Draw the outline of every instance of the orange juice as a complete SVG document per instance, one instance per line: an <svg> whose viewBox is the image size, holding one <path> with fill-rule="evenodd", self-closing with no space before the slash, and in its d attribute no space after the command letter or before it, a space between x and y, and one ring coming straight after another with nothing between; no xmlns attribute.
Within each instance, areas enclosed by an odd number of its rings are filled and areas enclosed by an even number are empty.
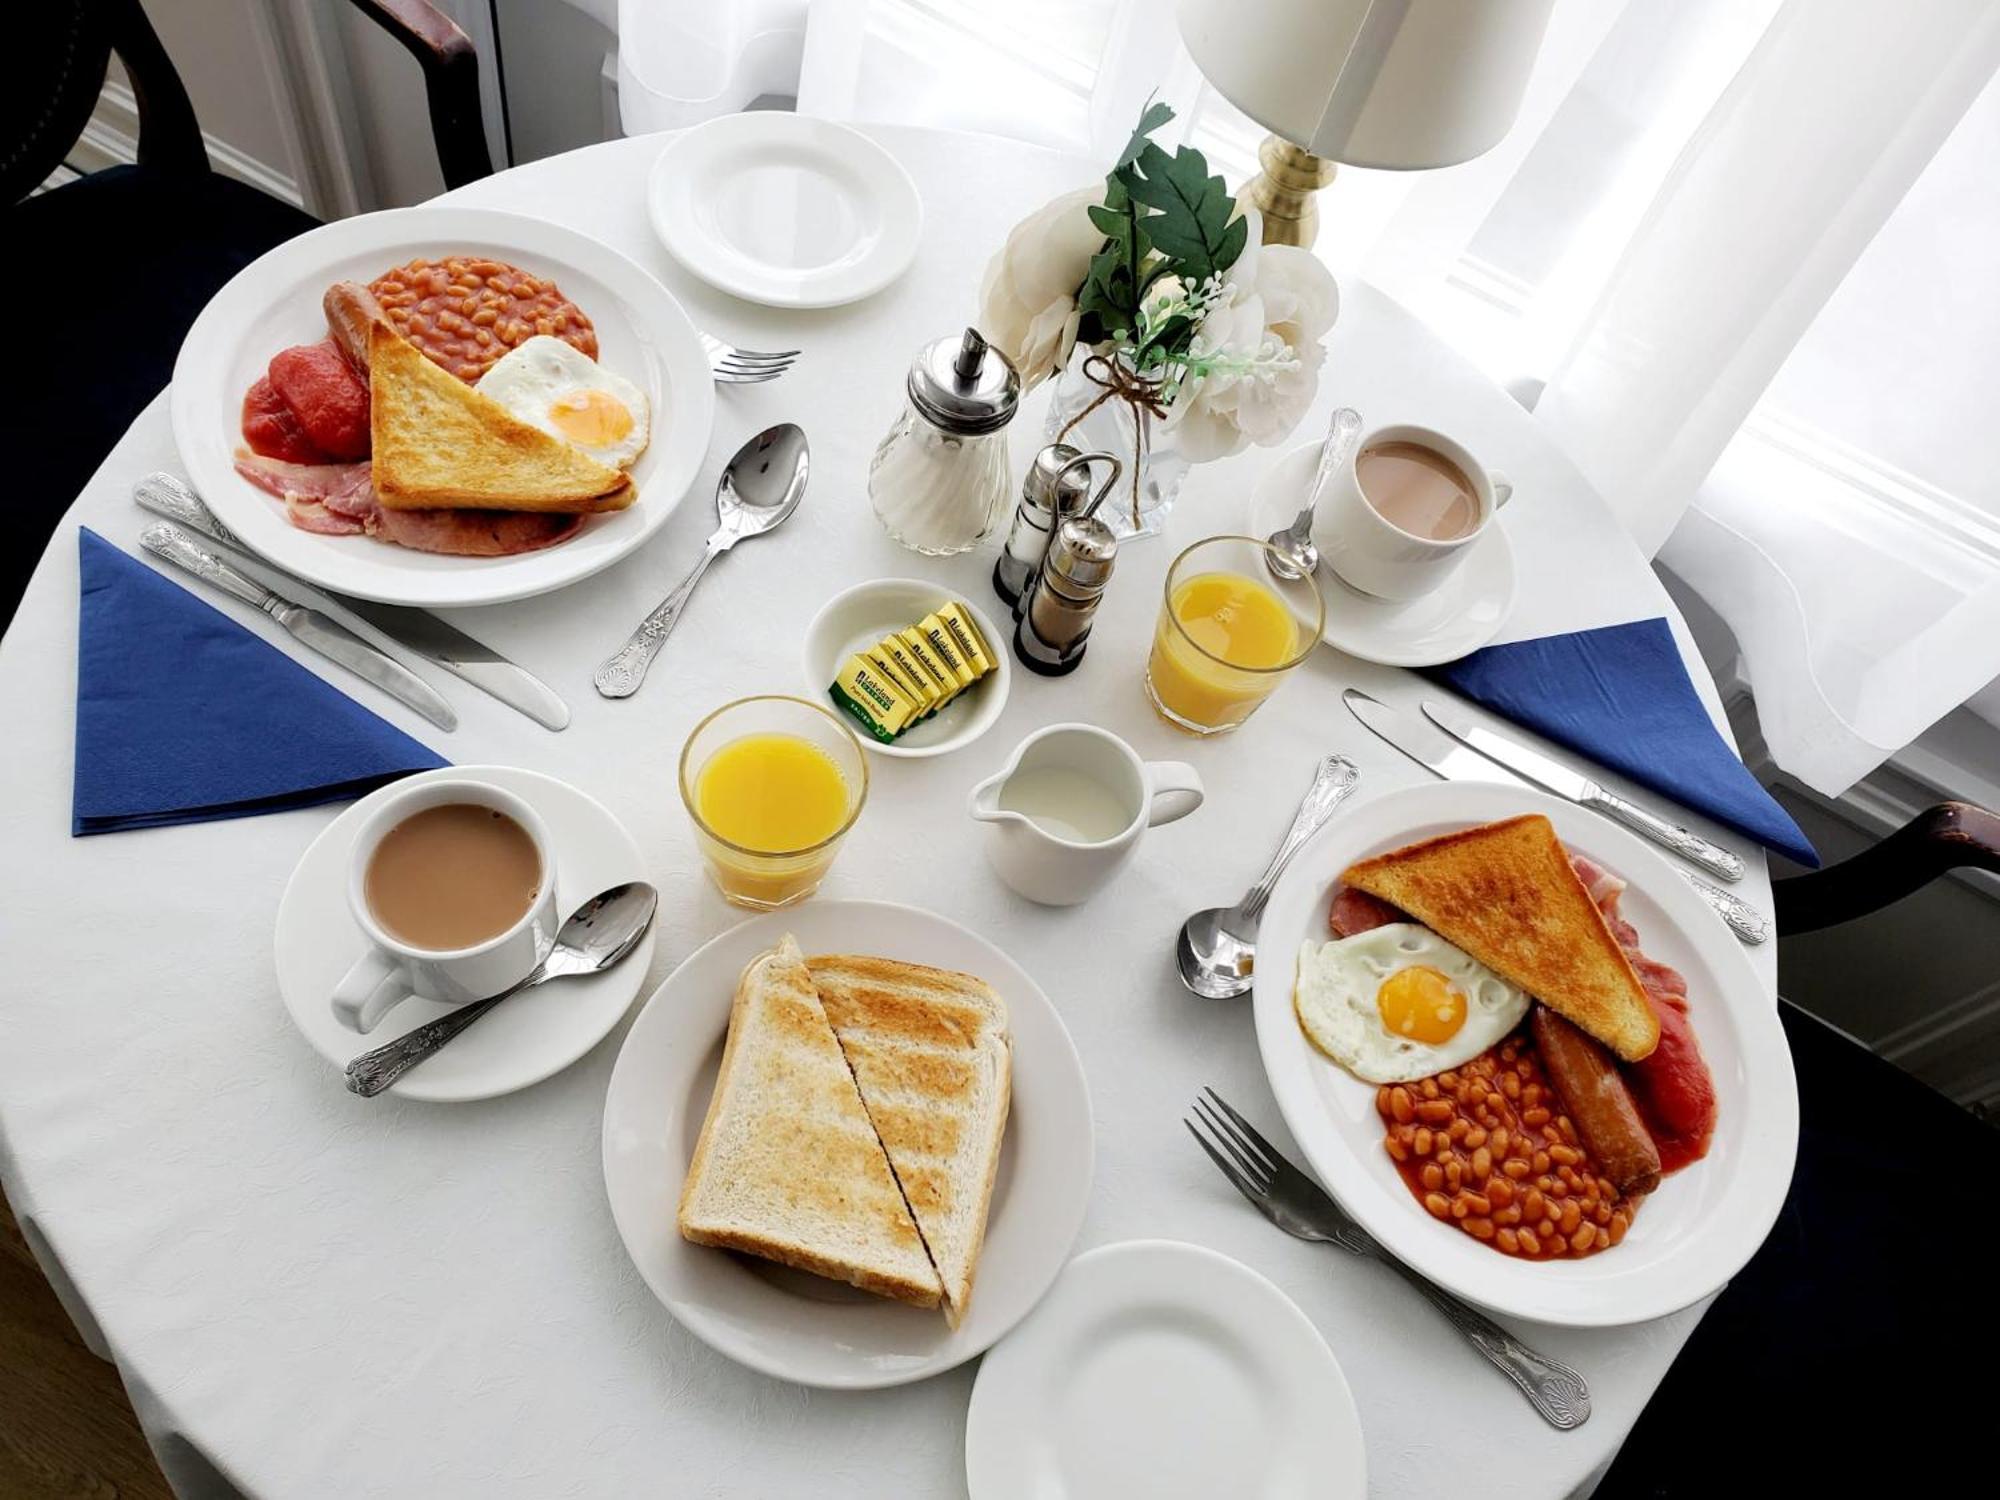
<svg viewBox="0 0 2000 1500"><path fill-rule="evenodd" d="M814 890L837 851L837 836L848 822L856 798L841 768L827 751L801 735L757 731L731 740L715 749L697 772L692 800L703 850L726 897L741 904L767 908L789 904Z"/></svg>
<svg viewBox="0 0 2000 1500"><path fill-rule="evenodd" d="M1264 582L1242 573L1215 571L1172 580L1148 667L1148 682L1157 705L1173 723L1200 733L1212 733L1239 725L1267 697L1300 654L1300 629L1286 603Z"/></svg>

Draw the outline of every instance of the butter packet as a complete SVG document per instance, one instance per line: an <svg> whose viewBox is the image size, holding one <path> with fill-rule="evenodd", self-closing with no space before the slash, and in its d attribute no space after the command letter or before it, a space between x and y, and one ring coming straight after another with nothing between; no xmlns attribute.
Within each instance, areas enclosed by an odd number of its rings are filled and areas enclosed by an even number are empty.
<svg viewBox="0 0 2000 1500"><path fill-rule="evenodd" d="M831 699L864 727L872 737L883 743L892 742L919 714L919 709L894 683L881 675L863 656L855 655L847 659L828 691Z"/></svg>
<svg viewBox="0 0 2000 1500"><path fill-rule="evenodd" d="M981 675L964 656L959 647L945 628L937 614L932 614L924 619L916 628L917 633L946 671L950 673L960 690L973 684Z"/></svg>
<svg viewBox="0 0 2000 1500"><path fill-rule="evenodd" d="M955 695L967 684L957 670L939 655L920 627L913 626L897 633L896 639L901 642L908 653L936 682L941 693L940 706Z"/></svg>
<svg viewBox="0 0 2000 1500"><path fill-rule="evenodd" d="M906 638L907 631L886 636L875 649L895 671L912 684L910 694L924 712L933 711L946 700L946 685L933 670L921 661Z"/></svg>
<svg viewBox="0 0 2000 1500"><path fill-rule="evenodd" d="M975 678L983 677L996 669L992 651L966 606L955 600L941 607L931 618L938 623L955 646L961 659L973 669Z"/></svg>

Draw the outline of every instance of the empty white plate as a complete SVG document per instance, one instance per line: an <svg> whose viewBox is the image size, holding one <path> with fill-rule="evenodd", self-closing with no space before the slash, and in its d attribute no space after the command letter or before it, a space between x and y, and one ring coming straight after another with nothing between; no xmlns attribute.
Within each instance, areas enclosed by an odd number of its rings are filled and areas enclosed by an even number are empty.
<svg viewBox="0 0 2000 1500"><path fill-rule="evenodd" d="M1035 1311L983 1361L971 1399L965 1440L970 1500L1090 1500L1115 1495L1171 1500L1253 1495L1266 1500L1359 1500L1366 1492L1363 1439L1351 1392L1326 1342L1298 1307L1266 1278L1218 1252L1182 1242L1144 1239L1102 1247L1073 1259Z"/></svg>
<svg viewBox="0 0 2000 1500"><path fill-rule="evenodd" d="M789 112L759 111L723 116L677 135L660 153L649 177L648 204L652 227L670 253L695 275L732 295L778 307L817 308L855 301L882 289L909 265L921 239L922 209L915 183L899 163L871 139L845 126Z"/></svg>
<svg viewBox="0 0 2000 1500"><path fill-rule="evenodd" d="M1455 660L1490 642L1506 622L1515 600L1516 580L1512 549L1503 526L1495 523L1466 551L1462 563L1437 589L1415 600L1399 602L1381 600L1350 587L1323 562L1317 575L1325 607L1322 639L1328 644L1359 659L1390 666L1423 667ZM1297 514L1318 461L1320 445L1312 442L1289 453L1270 469L1252 494L1246 532L1262 537L1289 524Z"/></svg>

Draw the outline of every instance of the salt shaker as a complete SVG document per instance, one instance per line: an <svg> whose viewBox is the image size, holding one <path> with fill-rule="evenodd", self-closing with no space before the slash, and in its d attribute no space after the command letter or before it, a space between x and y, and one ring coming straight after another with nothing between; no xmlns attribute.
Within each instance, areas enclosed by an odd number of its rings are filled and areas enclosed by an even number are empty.
<svg viewBox="0 0 2000 1500"><path fill-rule="evenodd" d="M908 407L878 446L869 469L869 494L878 518L896 541L920 553L941 557L967 551L994 529L1007 501L1011 476L1005 428L1015 413L1021 393L1020 377L1003 352L989 345L976 329L967 328L961 336L939 339L921 350L907 376Z"/></svg>
<svg viewBox="0 0 2000 1500"><path fill-rule="evenodd" d="M1100 490L1100 496L1117 482L1123 464L1112 454L1100 452L1085 454L1060 441L1043 447L1030 465L1008 535L994 569L993 581L997 594L1019 615L1022 598L1041 563L1057 523L1085 509L1090 465L1101 462L1110 465L1110 473Z"/></svg>
<svg viewBox="0 0 2000 1500"><path fill-rule="evenodd" d="M1095 502L1083 513L1060 521L1050 539L1048 548L1020 606L1013 646L1016 657L1029 669L1045 676L1060 676L1074 670L1084 654L1095 613L1116 561L1117 539L1107 524L1095 517Z"/></svg>

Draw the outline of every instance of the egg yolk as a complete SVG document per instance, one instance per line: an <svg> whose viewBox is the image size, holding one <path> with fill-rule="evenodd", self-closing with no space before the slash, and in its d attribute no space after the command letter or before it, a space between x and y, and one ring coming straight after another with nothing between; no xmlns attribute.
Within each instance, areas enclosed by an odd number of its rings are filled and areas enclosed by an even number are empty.
<svg viewBox="0 0 2000 1500"><path fill-rule="evenodd" d="M582 446L603 446L622 439L633 429L634 421L630 410L614 396L603 390L589 389L567 393L557 398L549 407L549 418L565 439Z"/></svg>
<svg viewBox="0 0 2000 1500"><path fill-rule="evenodd" d="M1435 968L1420 965L1402 969L1388 977L1378 988L1376 999L1382 1022L1389 1033L1432 1046L1448 1040L1460 1030L1468 1013L1465 996L1451 984L1446 975Z"/></svg>

